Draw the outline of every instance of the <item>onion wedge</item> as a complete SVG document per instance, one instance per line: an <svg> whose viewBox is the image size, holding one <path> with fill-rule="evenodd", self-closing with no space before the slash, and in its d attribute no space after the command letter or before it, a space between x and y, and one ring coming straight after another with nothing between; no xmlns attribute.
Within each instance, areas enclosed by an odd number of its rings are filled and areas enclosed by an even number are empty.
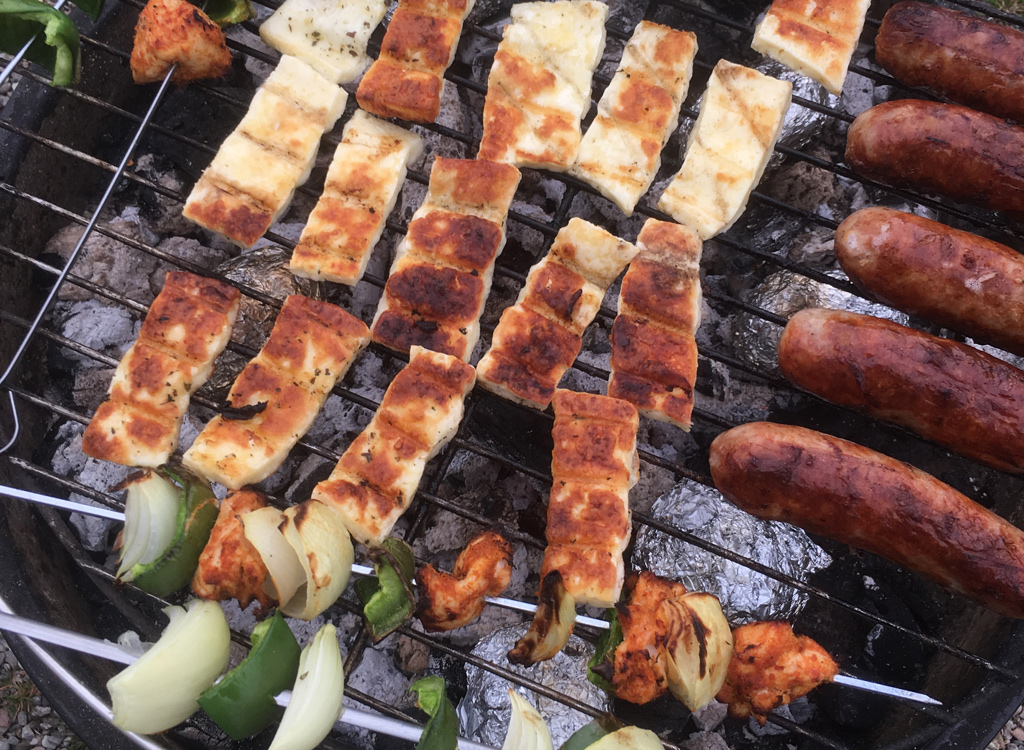
<svg viewBox="0 0 1024 750"><path fill-rule="evenodd" d="M306 580L306 573L296 551L283 534L282 527L285 522L285 516L279 509L272 507L264 507L242 515L241 519L246 537L256 549L263 561L268 573L265 585L269 596L277 601L284 612L284 605L289 602Z"/></svg>
<svg viewBox="0 0 1024 750"><path fill-rule="evenodd" d="M309 621L334 603L348 584L354 559L354 552L350 535L339 512L315 500L309 500L284 511L281 531L285 539L292 548L303 571L305 583L301 584L292 598L282 603L281 610L285 615Z"/></svg>
<svg viewBox="0 0 1024 750"><path fill-rule="evenodd" d="M325 624L301 653L297 678L287 707L269 750L312 750L326 737L342 713L344 682L343 664L337 641L337 632L333 625Z"/></svg>
<svg viewBox="0 0 1024 750"><path fill-rule="evenodd" d="M711 702L724 684L733 651L733 636L718 599L708 593L688 593L681 597L662 602L661 610L668 624L665 642L667 655L666 670L670 692L692 711L695 711Z"/></svg>
<svg viewBox="0 0 1024 750"><path fill-rule="evenodd" d="M512 712L508 732L501 750L553 750L553 745L547 724L534 707L524 698L512 690L508 691L512 707Z"/></svg>
<svg viewBox="0 0 1024 750"><path fill-rule="evenodd" d="M163 610L171 621L158 641L136 661L109 681L107 687L112 699L113 723L125 731L149 734L165 731L183 721L199 708L197 699L202 692L210 688L229 663L230 633L228 624L218 603L195 599L187 603L186 608L170 606Z"/></svg>

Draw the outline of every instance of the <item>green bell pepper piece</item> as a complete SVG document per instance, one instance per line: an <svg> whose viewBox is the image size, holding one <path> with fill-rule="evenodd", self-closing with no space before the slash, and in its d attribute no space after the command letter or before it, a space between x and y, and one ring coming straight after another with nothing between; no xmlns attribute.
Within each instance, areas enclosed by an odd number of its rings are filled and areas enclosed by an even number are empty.
<svg viewBox="0 0 1024 750"><path fill-rule="evenodd" d="M625 725L609 714L592 721L575 732L562 746L560 750L584 750L605 736L613 733Z"/></svg>
<svg viewBox="0 0 1024 750"><path fill-rule="evenodd" d="M257 17L254 8L249 0L208 0L205 6L204 11L211 20L222 27L242 22ZM198 1L196 4L201 5Z"/></svg>
<svg viewBox="0 0 1024 750"><path fill-rule="evenodd" d="M416 705L431 716L417 745L415 750L457 750L458 723L454 707L446 695L444 679L438 676L430 676L418 680L410 686L410 691L416 693Z"/></svg>
<svg viewBox="0 0 1024 750"><path fill-rule="evenodd" d="M254 628L251 638L252 648L248 656L219 682L201 694L197 702L231 739L239 740L256 734L281 717L284 709L275 703L275 696L282 691L291 688L296 679L301 650L295 638L280 612L275 612L274 616L261 622Z"/></svg>
<svg viewBox="0 0 1024 750"><path fill-rule="evenodd" d="M164 467L155 471L173 483L181 490L181 501L178 509L176 533L171 543L162 555L152 562L132 566L132 580L140 588L157 596L166 596L189 584L197 568L199 558L208 540L217 518L219 507L218 502L209 483L182 469L172 469Z"/></svg>
<svg viewBox="0 0 1024 750"><path fill-rule="evenodd" d="M80 40L77 29L69 17L39 0L0 0L0 51L14 55L31 39L36 36L26 54L27 59L42 65L52 72L51 86L71 86L79 81L81 69Z"/></svg>
<svg viewBox="0 0 1024 750"><path fill-rule="evenodd" d="M357 595L364 606L364 612L371 635L376 643L410 619L415 609L415 596L412 584L415 562L411 547L400 539L390 538L385 540L381 548L369 551L377 576L359 579L354 584Z"/></svg>
<svg viewBox="0 0 1024 750"><path fill-rule="evenodd" d="M623 633L617 610L609 607L606 611L606 616L610 624L609 629L603 632L596 645L595 652L588 662L588 669L587 674L588 680L602 689L614 695L614 688L611 677L614 673L614 657L616 649L623 642Z"/></svg>

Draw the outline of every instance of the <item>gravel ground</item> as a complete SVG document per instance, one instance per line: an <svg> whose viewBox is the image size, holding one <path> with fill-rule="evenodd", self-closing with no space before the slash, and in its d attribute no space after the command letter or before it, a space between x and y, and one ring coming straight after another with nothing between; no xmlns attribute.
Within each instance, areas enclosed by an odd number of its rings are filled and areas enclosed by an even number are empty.
<svg viewBox="0 0 1024 750"><path fill-rule="evenodd" d="M79 750L85 750L86 746L78 737L74 735L64 722L41 697L38 691L18 664L5 639L0 634L0 750L29 750L33 748Z"/></svg>

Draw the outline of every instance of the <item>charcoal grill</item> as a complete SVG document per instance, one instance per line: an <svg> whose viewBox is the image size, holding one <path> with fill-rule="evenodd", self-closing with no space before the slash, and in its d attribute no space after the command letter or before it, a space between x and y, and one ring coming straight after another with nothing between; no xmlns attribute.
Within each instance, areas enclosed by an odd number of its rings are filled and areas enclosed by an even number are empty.
<svg viewBox="0 0 1024 750"><path fill-rule="evenodd" d="M0 118L0 250L4 271L0 278L0 362L13 364L0 382L0 442L9 443L0 465L0 482L57 495L78 494L114 508L122 506L104 487L88 487L51 469L54 432L60 423L89 421L50 364L68 350L112 368L117 360L54 329L46 313L59 289L67 286L141 316L147 304L76 274L75 265L43 254L44 243L62 225L75 224L177 268L213 276L209 270L99 222L109 201L126 196L144 205L158 197L182 203L183 194L132 169L132 158L143 153L162 154L195 178L246 108L254 83L238 61L227 81L193 84L186 90L132 86L127 61L139 0L111 0L98 25L74 12L83 36L85 74L77 89L55 91L37 68L14 67L19 85ZM944 708L921 707L825 685L813 695L816 712L804 723L771 717L787 734L755 737L734 721L727 734L732 747L982 748L1024 699L1024 624L998 617L876 558L820 540L837 562L804 584L672 526L639 509L633 520L752 568L810 595L797 628L815 637L859 676L930 693L944 702ZM763 417L817 427L914 462L1019 524L1022 480L977 466L902 431L822 403L736 356L726 340L702 340L693 432L644 428L641 474L710 484L706 452L712 438L737 421L725 395L749 389L776 394L765 406ZM129 627L152 639L158 632L160 600L131 588L115 588L106 560L84 549L63 513L6 501L0 504L0 608L110 640ZM482 528L497 521L503 505L462 494L451 467L466 456L542 488L549 482L550 414L538 414L475 389L457 437L429 467L404 532L413 543L433 524L453 515ZM783 252L799 232L836 229L836 219L759 189L749 208L787 218L787 231L772 248L751 241L741 228L707 243L704 294L713 314L730 320L745 314L782 326L785 318L743 300L751 279L780 268L857 295L853 286ZM98 660L12 638L12 646L49 700L91 747L227 747L219 731L199 717L159 738L127 738L100 718L106 680L115 668ZM526 172L508 223L532 231L535 241L510 241L496 269L495 287L515 291L567 218L578 213L611 227L618 210L572 176ZM620 0L654 20L697 31L702 46L683 119L695 119L694 102L719 55L748 63L752 17L766 1ZM841 164L841 138L808 149L777 148L788 164L862 185L870 194L927 208L946 220L1021 249L1018 231L987 213L863 181ZM446 76L477 119L463 129L429 125L437 150L475 155L488 61L475 65L460 56ZM593 716L596 710L469 654L446 639L404 626L399 634L427 646L441 665L473 664ZM600 363L615 310L605 305L570 376L578 387L597 390L607 375ZM669 732L666 746L678 746L692 727L678 703L638 711L622 705L623 719ZM882 96L921 96L868 64L851 67ZM467 24L461 48L493 46L501 37L493 18ZM544 547L537 509L522 514L512 540L536 549ZM228 43L237 57L273 64L277 57L239 34ZM346 673L356 673L369 642L364 631L348 633ZM346 697L389 715L408 719L402 709L348 686ZM346 379L334 393L370 414L378 405ZM299 193L313 197L341 128L327 137L312 181ZM604 71L613 70L618 50L632 30L611 24ZM1024 21L973 0L950 3L1020 27ZM849 112L797 98L793 105L814 108L840 126L854 119ZM406 227L396 212L377 252L392 250ZM305 439L295 451L336 461L336 451ZM662 177L679 168L677 135L666 149ZM482 326L486 340L502 308L492 294ZM243 285L242 293L275 310L282 300ZM875 3L863 39L871 41L887 3ZM427 182L428 165L412 170L404 191ZM397 354L372 346L391 373L402 364ZM649 194L638 208L638 216L668 219L654 208ZM386 279L370 272L359 286L379 293ZM216 401L200 391L193 404L215 409ZM229 349L248 359L256 351L234 342ZM544 200L530 198L552 183L560 188ZM269 240L290 249L295 243L271 231ZM596 76L595 101L609 78ZM863 586L866 576L886 583L882 588ZM356 610L343 598L335 612ZM203 123L200 129L184 127L189 118ZM325 746L344 746L335 736Z"/></svg>

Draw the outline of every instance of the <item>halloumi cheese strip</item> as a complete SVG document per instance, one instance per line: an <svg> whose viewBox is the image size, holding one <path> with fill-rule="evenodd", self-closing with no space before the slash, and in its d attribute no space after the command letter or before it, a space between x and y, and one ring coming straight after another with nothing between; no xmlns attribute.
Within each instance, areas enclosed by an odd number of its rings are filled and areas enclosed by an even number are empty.
<svg viewBox="0 0 1024 750"><path fill-rule="evenodd" d="M762 74L752 69L722 60L713 69L698 118L691 133L683 165L659 201L658 207L679 222L694 228L704 240L728 230L744 211L751 192L760 180L778 138L791 100L792 84Z"/></svg>
<svg viewBox="0 0 1024 750"><path fill-rule="evenodd" d="M756 28L751 47L755 50L820 83L834 95L841 94L852 56L862 32L870 0L774 0L765 16Z"/></svg>
<svg viewBox="0 0 1024 750"><path fill-rule="evenodd" d="M101 404L83 434L82 449L87 455L125 465L154 468L165 464L177 446L180 427L192 393L206 381L212 372L214 361L228 344L240 305L240 291L225 283L183 272L169 272L141 327L138 338L119 363L110 386L108 400Z"/></svg>
<svg viewBox="0 0 1024 750"><path fill-rule="evenodd" d="M611 372L607 395L633 403L643 415L674 424L688 431L690 427L697 367L697 347L694 335L699 325L702 296L699 277L699 263L703 243L690 227L648 218L638 238L639 255L631 262L621 285L618 313L611 331Z"/></svg>
<svg viewBox="0 0 1024 750"><path fill-rule="evenodd" d="M347 123L327 174L323 192L309 218L291 258L290 269L294 275L320 280L326 280L354 286L363 276L373 249L381 236L388 216L394 207L409 165L422 154L423 141L420 136L357 109Z"/></svg>
<svg viewBox="0 0 1024 750"><path fill-rule="evenodd" d="M468 361L479 338L479 321L490 289L495 261L505 244L505 220L520 178L520 171L511 165L487 161L437 158L433 166L426 200L414 215L404 239L399 245L372 327L374 341L404 353L416 344Z"/></svg>
<svg viewBox="0 0 1024 750"><path fill-rule="evenodd" d="M334 126L347 101L347 93L296 58L285 56L257 91L244 118L224 142L188 197L183 213L185 217L244 247L253 245L287 208L296 188L308 179L323 134Z"/></svg>
<svg viewBox="0 0 1024 750"><path fill-rule="evenodd" d="M366 49L370 37L383 18L387 4L384 0L286 0L259 28L263 41L283 54L297 57L334 84L342 84L354 81L370 62Z"/></svg>
<svg viewBox="0 0 1024 750"><path fill-rule="evenodd" d="M553 430L552 487L548 510L546 535L548 543L542 565L541 580L551 571L559 571L566 590L578 604L611 607L618 601L624 578L623 553L630 541L631 517L628 499L629 489L637 482L639 466L637 447L638 415L636 408L624 400L558 389L553 400L555 419Z"/></svg>
<svg viewBox="0 0 1024 750"><path fill-rule="evenodd" d="M184 465L196 473L233 489L256 483L268 477L278 468L297 441L307 432L337 381L345 374L356 356L369 342L369 332L366 325L336 305L292 294L286 299L267 341L256 357L247 364L234 383L228 397L231 413L216 416L198 436L183 458Z"/></svg>
<svg viewBox="0 0 1024 750"><path fill-rule="evenodd" d="M594 0L557 0L553 2L529 2L512 5L510 23L505 29L490 71L483 115L483 134L478 158L564 172L575 162L581 139L581 120L589 109L593 73L603 54L608 6Z"/></svg>
<svg viewBox="0 0 1024 750"><path fill-rule="evenodd" d="M661 151L678 124L679 112L687 94L697 47L696 35L644 20L640 22L625 47L619 67L599 102L597 116L583 137L572 173L594 187L629 216L642 195L647 192L661 164Z"/></svg>
<svg viewBox="0 0 1024 750"><path fill-rule="evenodd" d="M481 386L505 398L542 410L549 405L559 381L579 353L584 331L597 314L607 289L638 252L635 246L582 219L573 218L558 233L547 256L532 268L515 305L505 310L492 336L491 347L477 365L478 378Z"/></svg>
<svg viewBox="0 0 1024 750"><path fill-rule="evenodd" d="M476 0L399 0L382 42L380 55L363 77L356 94L358 102L363 109L383 117L395 117L410 121L428 123L433 122L439 114L445 72L453 60L465 20Z"/></svg>
<svg viewBox="0 0 1024 750"><path fill-rule="evenodd" d="M413 346L409 363L390 384L372 420L344 453L330 477L315 487L311 497L340 512L349 531L356 540L368 546L379 546L411 503L423 474L426 462L454 437L462 420L464 400L476 380L474 368L454 357Z"/></svg>

